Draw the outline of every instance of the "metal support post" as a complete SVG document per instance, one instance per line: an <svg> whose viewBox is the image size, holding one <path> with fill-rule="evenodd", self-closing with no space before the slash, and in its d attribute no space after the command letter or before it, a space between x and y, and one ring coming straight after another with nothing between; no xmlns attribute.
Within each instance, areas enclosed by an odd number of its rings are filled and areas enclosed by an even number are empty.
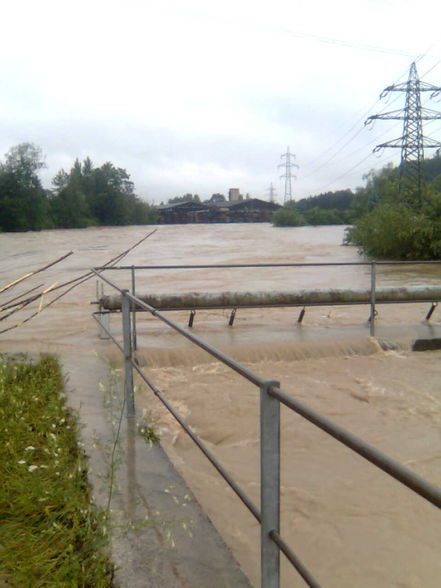
<svg viewBox="0 0 441 588"><path fill-rule="evenodd" d="M194 327L193 326L194 317L196 313L196 311L195 310L191 310L189 317L188 326L190 328Z"/></svg>
<svg viewBox="0 0 441 588"><path fill-rule="evenodd" d="M304 306L303 308L300 312L297 321L298 324L302 323L304 316L306 312L306 310Z"/></svg>
<svg viewBox="0 0 441 588"><path fill-rule="evenodd" d="M438 302L433 302L430 309L429 310L425 318L426 321L429 321L432 315L438 304Z"/></svg>
<svg viewBox="0 0 441 588"><path fill-rule="evenodd" d="M372 261L371 268L371 284L370 315L369 319L370 327L370 334L372 337L375 336L375 319L376 311L375 307L376 301L376 263Z"/></svg>
<svg viewBox="0 0 441 588"><path fill-rule="evenodd" d="M129 290L122 290L122 313L124 349L125 369L124 391L126 404L126 411L127 417L134 417L135 415L134 393L133 376L133 367L131 362L132 356L132 343L130 314L130 302L126 294Z"/></svg>
<svg viewBox="0 0 441 588"><path fill-rule="evenodd" d="M110 339L110 335L107 333L110 329L110 317L109 313L103 310L102 302L103 292L103 283L96 280L96 294L98 306L99 327L99 339L104 340Z"/></svg>
<svg viewBox="0 0 441 588"><path fill-rule="evenodd" d="M233 326L236 313L236 308L233 308L231 312L228 324L228 326Z"/></svg>
<svg viewBox="0 0 441 588"><path fill-rule="evenodd" d="M136 320L136 307L135 303L131 303L133 304L132 309L132 342L133 350L136 351L137 349L137 343ZM132 295L136 297L136 291L135 272L135 268L132 264L131 271L131 285Z"/></svg>
<svg viewBox="0 0 441 588"><path fill-rule="evenodd" d="M110 339L110 335L108 333L110 330L110 312L103 311L102 313L98 315L99 317L99 323L100 327L99 338L102 340L106 340Z"/></svg>
<svg viewBox="0 0 441 588"><path fill-rule="evenodd" d="M273 386L279 387L280 383L273 381L268 381L260 387L260 435L261 457L261 588L280 588L280 550L269 535L273 531L279 533L280 519L280 402L268 394L269 388Z"/></svg>

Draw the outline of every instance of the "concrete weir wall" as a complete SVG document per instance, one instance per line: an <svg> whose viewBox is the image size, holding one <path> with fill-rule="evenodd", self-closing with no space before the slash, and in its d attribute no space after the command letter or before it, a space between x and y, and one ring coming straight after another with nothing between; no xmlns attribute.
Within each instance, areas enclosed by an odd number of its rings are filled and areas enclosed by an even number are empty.
<svg viewBox="0 0 441 588"><path fill-rule="evenodd" d="M227 308L278 306L278 307L289 306L367 304L371 302L371 289L336 289L320 290L303 290L287 292L276 291L270 292L233 292L203 293L193 292L175 295L163 294L155 294L137 295L143 302L159 310ZM441 300L441 287L435 286L423 286L425 287L378 288L375 292L375 303L434 302ZM106 295L101 298L99 302L103 310L115 311L121 308L121 295Z"/></svg>

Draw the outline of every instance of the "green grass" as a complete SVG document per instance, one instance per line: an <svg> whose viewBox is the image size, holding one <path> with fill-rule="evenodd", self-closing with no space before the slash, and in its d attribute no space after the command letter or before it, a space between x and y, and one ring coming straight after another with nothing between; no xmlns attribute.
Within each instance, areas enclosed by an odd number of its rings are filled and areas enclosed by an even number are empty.
<svg viewBox="0 0 441 588"><path fill-rule="evenodd" d="M58 363L52 356L44 356L37 362L0 360L0 583L5 582L14 587L66 587L102 588L112 586L113 567L105 554L107 543L105 517L91 504L90 489L87 482L85 457L77 442L78 427L74 415L66 408L63 395L63 382Z"/></svg>

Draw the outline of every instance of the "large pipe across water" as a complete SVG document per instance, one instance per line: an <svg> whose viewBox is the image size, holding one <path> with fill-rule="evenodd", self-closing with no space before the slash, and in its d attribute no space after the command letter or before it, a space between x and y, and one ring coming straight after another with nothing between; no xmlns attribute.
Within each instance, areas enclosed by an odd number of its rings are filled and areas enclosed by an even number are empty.
<svg viewBox="0 0 441 588"><path fill-rule="evenodd" d="M228 308L280 307L297 306L320 306L366 304L372 304L371 289L329 289L325 290L313 289L287 292L278 291L264 292L229 292L205 293L193 292L178 294L150 294L138 295L139 299L158 310L186 310ZM375 290L375 303L398 303L437 302L441 300L441 286L419 286L417 287L379 288ZM121 309L121 295L103 295L98 302L103 310L116 311Z"/></svg>

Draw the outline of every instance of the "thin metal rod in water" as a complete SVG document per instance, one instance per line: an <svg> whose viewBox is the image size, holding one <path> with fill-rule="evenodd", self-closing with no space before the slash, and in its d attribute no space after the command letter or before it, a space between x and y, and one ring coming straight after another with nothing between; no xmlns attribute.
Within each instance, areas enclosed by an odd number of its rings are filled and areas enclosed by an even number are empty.
<svg viewBox="0 0 441 588"><path fill-rule="evenodd" d="M269 394L270 387L279 387L280 383L273 381L267 381L260 389L260 435L261 477L260 481L261 493L261 588L280 588L280 551L277 545L271 540L270 533L274 531L279 532L280 524L280 402Z"/></svg>
<svg viewBox="0 0 441 588"><path fill-rule="evenodd" d="M373 338L375 335L375 317L376 311L375 307L376 301L376 266L375 262L372 262L371 267L371 281L370 304L370 316L369 320L370 324L370 334Z"/></svg>
<svg viewBox="0 0 441 588"><path fill-rule="evenodd" d="M122 319L124 348L124 357L125 375L124 386L126 402L127 417L135 417L134 389L133 382L132 351L132 340L130 314L130 300L128 296L128 290L122 290Z"/></svg>
<svg viewBox="0 0 441 588"><path fill-rule="evenodd" d="M433 302L430 309L429 310L425 318L426 321L429 321L438 304L437 302Z"/></svg>

